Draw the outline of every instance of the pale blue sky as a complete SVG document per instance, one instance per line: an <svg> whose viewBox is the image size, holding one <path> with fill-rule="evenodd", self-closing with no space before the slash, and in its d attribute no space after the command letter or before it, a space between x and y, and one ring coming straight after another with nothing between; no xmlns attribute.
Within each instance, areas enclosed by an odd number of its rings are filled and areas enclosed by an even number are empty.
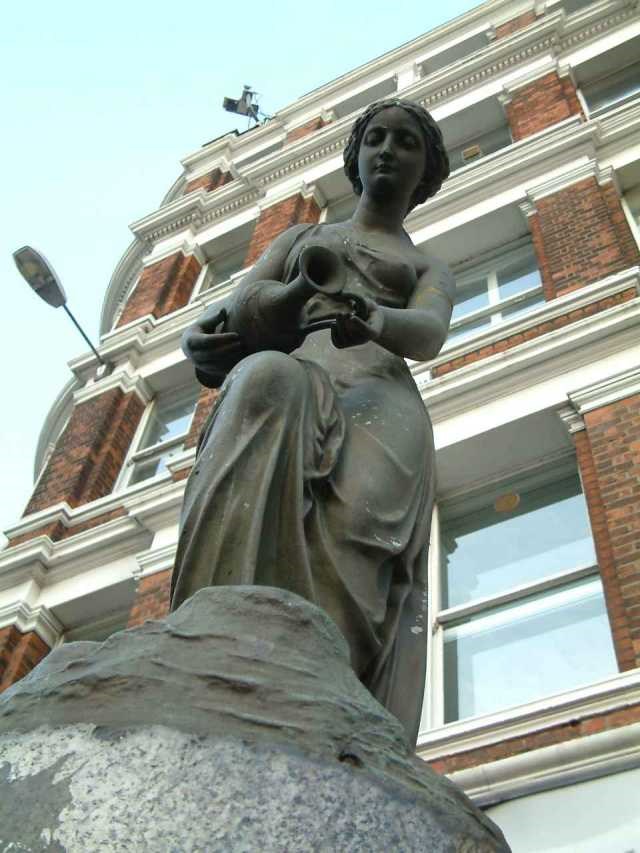
<svg viewBox="0 0 640 853"><path fill-rule="evenodd" d="M103 4L66 0L42 2L22 1L5 7L0 35L0 106L3 130L0 140L4 173L0 223L0 278L4 309L1 316L0 350L4 415L0 420L0 531L17 521L31 492L35 445L47 410L71 375L66 362L87 348L65 315L37 299L16 272L10 253L27 242L46 254L62 280L72 310L93 340L97 340L101 302L113 269L131 240L128 223L154 210L180 172L179 159L216 136L247 123L221 110L223 95L238 97L245 81L262 93L261 108L270 114L310 90L478 5L461 0L435 5L422 0L289 2L207 3L197 0L188 3L111 0Z"/></svg>

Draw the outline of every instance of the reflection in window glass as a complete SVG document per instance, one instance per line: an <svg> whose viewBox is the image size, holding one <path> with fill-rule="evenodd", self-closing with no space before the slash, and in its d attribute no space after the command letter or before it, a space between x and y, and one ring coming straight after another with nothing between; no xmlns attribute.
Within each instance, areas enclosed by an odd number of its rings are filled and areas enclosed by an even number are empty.
<svg viewBox="0 0 640 853"><path fill-rule="evenodd" d="M640 94L640 62L635 62L614 73L594 82L585 84L582 88L583 94L591 112L597 112L606 109Z"/></svg>
<svg viewBox="0 0 640 853"><path fill-rule="evenodd" d="M529 255L518 259L497 271L497 281L500 300L503 300L537 286L541 285L541 277L534 258Z"/></svg>
<svg viewBox="0 0 640 853"><path fill-rule="evenodd" d="M617 671L616 663L600 579L590 579L516 603L493 609L445 631L444 658L445 684L445 722L492 712L504 707L526 703L547 695L567 690L607 677Z"/></svg>
<svg viewBox="0 0 640 853"><path fill-rule="evenodd" d="M473 513L442 523L443 582L443 607L452 607L480 598L484 598L565 570L595 564L596 560L585 501L577 474L560 481L522 493L514 490L514 509L498 511L492 503Z"/></svg>
<svg viewBox="0 0 640 853"><path fill-rule="evenodd" d="M544 302L541 279L532 245L528 244L511 250L467 272L457 273L456 300L452 315L452 323L447 340L447 345L521 314Z"/></svg>
<svg viewBox="0 0 640 853"><path fill-rule="evenodd" d="M167 462L184 448L181 439L187 433L197 401L199 390L196 385L178 389L171 389L158 395L154 402L140 443L132 457L133 467L128 482L134 484L159 474L166 470Z"/></svg>
<svg viewBox="0 0 640 853"><path fill-rule="evenodd" d="M489 302L486 277L474 280L466 281L457 287L456 298L456 302L453 309L452 318L452 322L474 311L487 306Z"/></svg>

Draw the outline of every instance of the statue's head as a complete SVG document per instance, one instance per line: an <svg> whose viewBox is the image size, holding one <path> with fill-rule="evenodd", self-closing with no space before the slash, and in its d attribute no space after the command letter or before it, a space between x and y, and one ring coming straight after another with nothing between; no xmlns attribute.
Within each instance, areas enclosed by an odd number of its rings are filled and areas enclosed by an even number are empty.
<svg viewBox="0 0 640 853"><path fill-rule="evenodd" d="M363 185L359 172L360 149L369 124L385 110L404 111L420 140L420 162L416 164L418 169L422 168L422 173L411 196L407 212L434 195L438 191L450 172L449 161L440 129L430 114L418 104L411 101L400 99L386 99L371 104L356 120L344 151L344 170L351 183L356 194L361 195L363 191Z"/></svg>

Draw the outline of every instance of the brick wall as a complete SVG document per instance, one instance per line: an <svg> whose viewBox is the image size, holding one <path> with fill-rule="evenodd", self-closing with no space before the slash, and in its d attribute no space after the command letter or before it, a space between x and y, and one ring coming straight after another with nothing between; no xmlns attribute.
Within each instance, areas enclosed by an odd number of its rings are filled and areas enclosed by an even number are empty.
<svg viewBox="0 0 640 853"><path fill-rule="evenodd" d="M615 647L620 668L626 670L640 665L640 395L635 395L584 414L585 430L575 434L575 441L578 461L589 511L595 544L604 587Z"/></svg>
<svg viewBox="0 0 640 853"><path fill-rule="evenodd" d="M262 211L255 228L244 265L245 267L254 263L278 235L292 225L305 222L316 223L320 215L320 209L313 197L304 198L300 193L267 208Z"/></svg>
<svg viewBox="0 0 640 853"><path fill-rule="evenodd" d="M194 255L185 256L181 251L144 268L138 281L117 324L118 328L143 316L150 315L159 318L174 311L187 304L202 266Z"/></svg>
<svg viewBox="0 0 640 853"><path fill-rule="evenodd" d="M619 196L612 181L600 186L594 177L588 177L536 202L536 210L528 219L547 300L640 263L640 253L624 214Z"/></svg>
<svg viewBox="0 0 640 853"><path fill-rule="evenodd" d="M165 570L143 578L139 582L134 602L129 616L128 627L136 627L140 625L146 620L162 619L168 614L170 598L171 570Z"/></svg>
<svg viewBox="0 0 640 853"><path fill-rule="evenodd" d="M515 32L528 26L536 21L536 15L533 10L522 14L511 20L496 27L495 32L495 40L503 38Z"/></svg>
<svg viewBox="0 0 640 853"><path fill-rule="evenodd" d="M202 387L195 412L190 426L189 433L185 442L185 447L188 448L196 446L201 432L205 422L219 393L219 389L213 389Z"/></svg>
<svg viewBox="0 0 640 853"><path fill-rule="evenodd" d="M209 193L230 182L233 178L230 172L222 172L218 167L211 172L187 183L184 190L184 195L199 189L203 189Z"/></svg>
<svg viewBox="0 0 640 853"><path fill-rule="evenodd" d="M16 626L12 625L0 629L0 693L21 678L34 668L46 655L50 651L49 647L36 632L28 632L23 634Z"/></svg>
<svg viewBox="0 0 640 853"><path fill-rule="evenodd" d="M511 101L506 105L506 112L513 139L517 141L542 130L574 115L584 115L576 93L575 86L569 77L561 77L554 71L543 76L528 85L518 89L513 93Z"/></svg>
<svg viewBox="0 0 640 853"><path fill-rule="evenodd" d="M25 516L38 511L65 500L72 508L111 493L144 409L144 404L135 393L124 394L119 388L114 388L77 405L74 409L70 420L58 440L55 448L25 510Z"/></svg>
<svg viewBox="0 0 640 853"><path fill-rule="evenodd" d="M551 746L604 731L614 729L640 721L640 705L635 705L626 708L595 715L591 717L549 727L527 735L507 739L498 743L450 755L447 755L428 761L437 772L448 773L496 761L544 747Z"/></svg>
<svg viewBox="0 0 640 853"><path fill-rule="evenodd" d="M565 315L535 325L521 332L509 335L498 341L471 351L434 367L432 373L434 377L438 377L487 357L503 352L542 335L603 311L630 300L637 296L635 288L630 288L617 294L593 302L581 308L573 310Z"/></svg>
<svg viewBox="0 0 640 853"><path fill-rule="evenodd" d="M294 129L287 133L286 137L285 144L290 143L306 136L325 126L328 122L319 117L318 117Z"/></svg>

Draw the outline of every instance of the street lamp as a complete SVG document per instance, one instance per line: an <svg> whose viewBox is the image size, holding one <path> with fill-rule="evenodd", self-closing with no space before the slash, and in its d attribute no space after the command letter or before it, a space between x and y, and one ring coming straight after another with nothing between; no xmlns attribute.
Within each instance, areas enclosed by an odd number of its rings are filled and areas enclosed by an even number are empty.
<svg viewBox="0 0 640 853"><path fill-rule="evenodd" d="M68 315L102 366L107 367L106 363L97 351L71 312L66 303L66 294L54 270L44 256L32 247L25 246L13 252L13 257L19 272L36 294L54 308L62 307Z"/></svg>

